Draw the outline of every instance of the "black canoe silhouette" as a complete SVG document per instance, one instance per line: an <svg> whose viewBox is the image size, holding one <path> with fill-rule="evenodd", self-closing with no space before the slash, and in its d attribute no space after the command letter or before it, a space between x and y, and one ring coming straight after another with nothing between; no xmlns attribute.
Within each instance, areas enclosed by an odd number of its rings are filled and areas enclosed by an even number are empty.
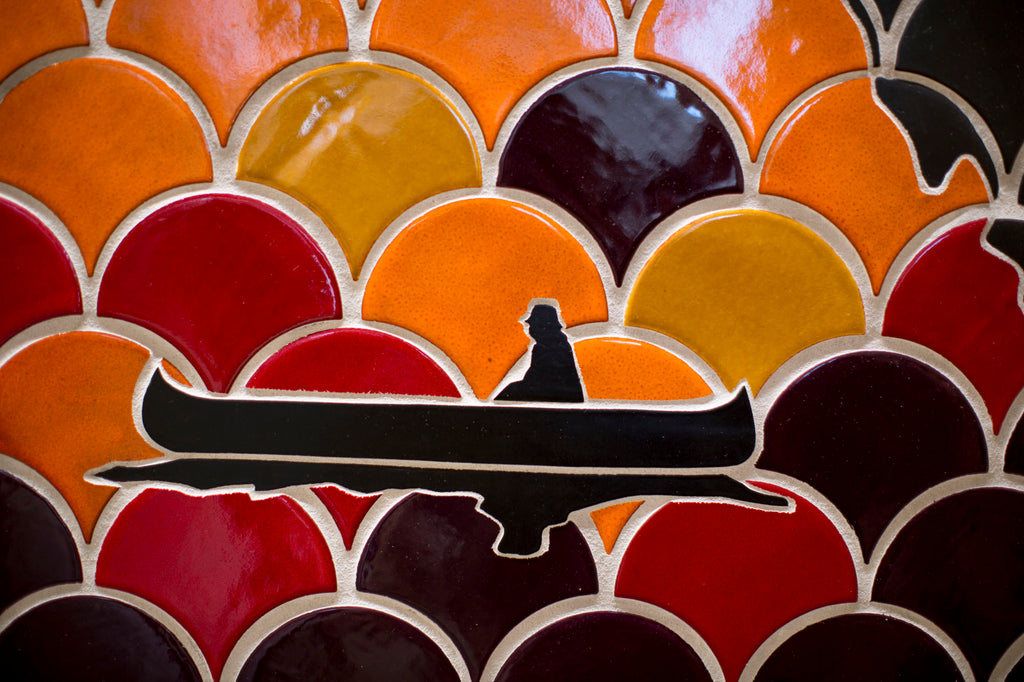
<svg viewBox="0 0 1024 682"><path fill-rule="evenodd" d="M325 398L318 401L200 396L168 381L160 369L150 379L142 404L142 429L160 446L185 456L148 465L117 466L98 473L110 482L165 481L203 489L248 484L264 491L312 483L336 483L356 492L419 488L441 492L471 491L483 496L481 507L504 526L497 550L510 553L529 553L539 550L543 528L563 521L569 512L622 497L656 495L725 497L775 506L786 505L786 500L742 485L719 471L692 472L740 465L752 456L757 437L748 392L744 386L721 404L687 409L602 407L591 404L566 406L508 405L469 405L426 400L414 402L357 401Z"/></svg>

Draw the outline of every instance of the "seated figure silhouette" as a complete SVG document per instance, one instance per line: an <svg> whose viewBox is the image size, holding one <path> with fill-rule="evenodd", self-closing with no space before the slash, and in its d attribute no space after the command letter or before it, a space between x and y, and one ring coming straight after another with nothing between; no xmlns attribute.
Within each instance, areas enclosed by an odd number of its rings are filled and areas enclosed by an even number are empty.
<svg viewBox="0 0 1024 682"><path fill-rule="evenodd" d="M496 400L558 402L584 402L584 395L572 347L563 331L556 308L550 304L534 304L525 323L528 334L533 340L530 365L524 377L520 380L509 384L496 396Z"/></svg>

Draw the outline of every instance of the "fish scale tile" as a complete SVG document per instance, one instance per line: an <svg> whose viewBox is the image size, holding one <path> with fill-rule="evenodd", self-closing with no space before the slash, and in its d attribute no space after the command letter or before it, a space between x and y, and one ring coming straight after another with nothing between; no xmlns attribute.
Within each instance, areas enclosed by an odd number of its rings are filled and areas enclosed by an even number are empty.
<svg viewBox="0 0 1024 682"><path fill-rule="evenodd" d="M437 2L422 0L48 1L0 8L0 588L0 676L154 680L382 679L827 679L1020 677L1020 499L1024 492L1021 348L1021 53L1016 44L1024 13L1014 0L724 0ZM208 452L210 440L257 432L334 443L342 459ZM637 425L679 419L678 462L703 461L705 445L742 450L741 467L643 469L661 446ZM289 424L245 421L284 406L296 417L345 404L373 417L322 421L296 434ZM170 430L192 449L179 453L148 429L159 385L170 409L202 405ZM580 441L604 452L614 471L524 463L537 452L580 454ZM407 441L396 430L396 415L489 414L458 434L443 419ZM349 490L344 481L390 467L402 481ZM535 429L537 415L582 420L582 432ZM442 461L400 461L426 442ZM180 480L162 472L193 466L205 473ZM483 465L492 450L514 454L512 461ZM489 442L472 453L454 443ZM547 403L571 394L585 403Z"/></svg>

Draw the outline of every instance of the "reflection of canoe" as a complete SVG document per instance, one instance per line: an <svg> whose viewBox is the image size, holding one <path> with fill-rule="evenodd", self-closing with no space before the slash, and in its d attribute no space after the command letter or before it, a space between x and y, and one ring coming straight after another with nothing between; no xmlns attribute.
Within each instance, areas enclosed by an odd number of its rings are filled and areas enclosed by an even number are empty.
<svg viewBox="0 0 1024 682"><path fill-rule="evenodd" d="M466 464L577 467L631 467L664 468L723 467L741 464L751 456L755 445L755 430L748 393L741 389L723 404L697 410L608 408L578 405L553 407L489 405L466 405L438 402L403 402L323 400L317 402L254 398L234 399L197 396L170 383L157 371L147 387L142 408L142 427L156 443L174 452L259 454L439 462Z"/></svg>

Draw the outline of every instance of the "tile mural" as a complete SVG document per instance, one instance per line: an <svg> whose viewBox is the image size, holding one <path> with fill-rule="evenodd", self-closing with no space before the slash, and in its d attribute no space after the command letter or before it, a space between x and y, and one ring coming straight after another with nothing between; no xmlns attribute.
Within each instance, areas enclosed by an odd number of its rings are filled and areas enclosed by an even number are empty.
<svg viewBox="0 0 1024 682"><path fill-rule="evenodd" d="M0 670L14 680L448 680L463 682L644 679L761 682L780 680L1024 680L1024 31L1024 5L1016 0L45 0L0 4Z"/></svg>

